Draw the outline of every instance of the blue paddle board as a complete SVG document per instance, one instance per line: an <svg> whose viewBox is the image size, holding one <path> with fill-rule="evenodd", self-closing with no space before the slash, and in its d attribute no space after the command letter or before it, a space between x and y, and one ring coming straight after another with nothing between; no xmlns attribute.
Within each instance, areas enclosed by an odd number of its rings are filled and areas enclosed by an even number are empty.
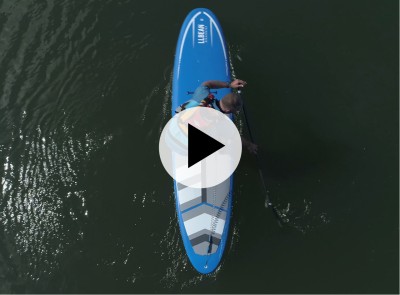
<svg viewBox="0 0 400 295"><path fill-rule="evenodd" d="M231 214L233 175L225 181L217 186L200 189L187 187L175 181L174 185L176 204L176 208L181 235L188 258L196 270L204 274L213 272L219 266L227 241ZM172 115L174 115L177 107L191 98L195 89L205 81L210 80L231 81L228 52L222 29L216 17L210 10L203 8L197 8L188 14L181 28L176 49L173 73L172 100ZM231 92L230 88L212 90L217 100Z"/></svg>

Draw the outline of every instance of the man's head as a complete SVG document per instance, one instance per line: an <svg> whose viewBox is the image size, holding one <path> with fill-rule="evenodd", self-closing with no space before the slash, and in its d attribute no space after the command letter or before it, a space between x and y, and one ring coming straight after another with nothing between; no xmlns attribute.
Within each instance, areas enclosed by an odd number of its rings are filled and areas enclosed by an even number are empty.
<svg viewBox="0 0 400 295"><path fill-rule="evenodd" d="M225 113L234 113L240 111L240 110L242 106L242 100L239 94L235 93L230 93L226 95L220 100L220 104L221 110Z"/></svg>

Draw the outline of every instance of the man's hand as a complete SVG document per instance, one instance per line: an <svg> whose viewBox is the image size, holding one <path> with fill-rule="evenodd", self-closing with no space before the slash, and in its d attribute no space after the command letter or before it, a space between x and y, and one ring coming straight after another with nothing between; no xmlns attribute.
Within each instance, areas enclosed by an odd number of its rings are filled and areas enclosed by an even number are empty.
<svg viewBox="0 0 400 295"><path fill-rule="evenodd" d="M251 154L252 154L256 155L258 151L258 145L251 142L247 145L247 148Z"/></svg>
<svg viewBox="0 0 400 295"><path fill-rule="evenodd" d="M241 88L245 86L248 83L244 81L239 79L235 79L235 80L231 82L230 87L233 88Z"/></svg>
<svg viewBox="0 0 400 295"><path fill-rule="evenodd" d="M258 145L253 143L242 136L241 137L241 138L243 146L247 148L250 153L255 155L256 154L257 154L258 149Z"/></svg>

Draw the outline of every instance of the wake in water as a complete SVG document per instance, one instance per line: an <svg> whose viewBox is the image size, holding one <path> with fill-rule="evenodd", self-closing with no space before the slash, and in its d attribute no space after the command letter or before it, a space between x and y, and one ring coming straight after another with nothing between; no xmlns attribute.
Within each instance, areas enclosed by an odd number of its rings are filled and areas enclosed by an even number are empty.
<svg viewBox="0 0 400 295"><path fill-rule="evenodd" d="M327 213L323 212L313 212L312 207L312 201L307 200L303 198L303 204L287 203L286 207L281 207L278 211L283 221L285 226L288 226L297 230L304 234L306 234L314 230L322 227L330 223L330 219Z"/></svg>

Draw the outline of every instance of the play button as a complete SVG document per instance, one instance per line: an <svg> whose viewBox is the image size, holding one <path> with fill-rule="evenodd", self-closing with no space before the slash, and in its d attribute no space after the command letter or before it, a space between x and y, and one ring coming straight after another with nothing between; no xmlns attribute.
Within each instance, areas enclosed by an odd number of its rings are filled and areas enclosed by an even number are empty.
<svg viewBox="0 0 400 295"><path fill-rule="evenodd" d="M159 151L162 164L171 177L172 177L181 185L196 188L202 188L213 187L224 181L232 175L238 164L240 159L242 147L240 135L236 127L230 118L224 114L211 108L195 107L183 111L171 118L162 131L159 143Z"/></svg>
<svg viewBox="0 0 400 295"><path fill-rule="evenodd" d="M188 166L189 168L198 162L202 160L225 146L221 143L195 127L188 123Z"/></svg>

